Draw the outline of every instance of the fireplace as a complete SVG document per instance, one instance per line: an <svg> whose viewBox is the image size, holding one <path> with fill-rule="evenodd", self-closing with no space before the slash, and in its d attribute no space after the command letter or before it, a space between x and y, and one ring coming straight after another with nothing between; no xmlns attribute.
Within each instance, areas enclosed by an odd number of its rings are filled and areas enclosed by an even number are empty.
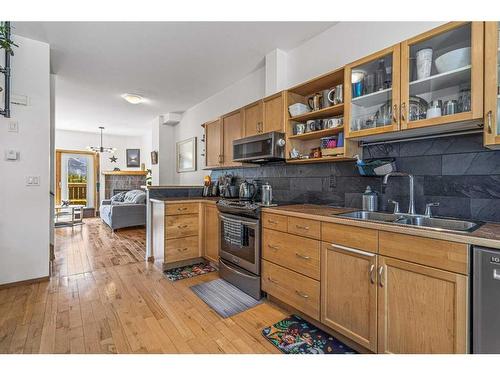
<svg viewBox="0 0 500 375"><path fill-rule="evenodd" d="M104 189L105 199L109 199L114 195L120 192L124 191L128 191L136 189L141 189L141 185L142 186L146 185L146 171L112 171L108 172L103 172L104 176Z"/></svg>

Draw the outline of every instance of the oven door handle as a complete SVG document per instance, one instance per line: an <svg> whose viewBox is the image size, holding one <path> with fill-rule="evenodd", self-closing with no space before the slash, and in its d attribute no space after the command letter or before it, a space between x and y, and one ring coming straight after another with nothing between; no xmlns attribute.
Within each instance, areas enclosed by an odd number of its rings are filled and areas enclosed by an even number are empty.
<svg viewBox="0 0 500 375"><path fill-rule="evenodd" d="M222 214L220 214L220 219L223 221L236 223L250 226L255 227L259 226L258 225L258 221L252 222L254 221L248 221L239 219L235 219L231 217L228 217Z"/></svg>
<svg viewBox="0 0 500 375"><path fill-rule="evenodd" d="M231 266L222 259L224 258L219 258L219 260L223 265L231 270L231 271L236 273L242 276L249 278L254 278L254 279L259 276L253 275L249 275L238 270Z"/></svg>

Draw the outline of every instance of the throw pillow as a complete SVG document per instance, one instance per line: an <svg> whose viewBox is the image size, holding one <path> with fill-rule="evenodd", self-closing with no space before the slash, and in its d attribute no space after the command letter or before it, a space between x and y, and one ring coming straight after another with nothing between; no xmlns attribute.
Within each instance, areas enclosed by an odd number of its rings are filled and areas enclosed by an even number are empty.
<svg viewBox="0 0 500 375"><path fill-rule="evenodd" d="M118 202L123 202L125 197L126 192L121 192L111 197L111 202L112 204Z"/></svg>

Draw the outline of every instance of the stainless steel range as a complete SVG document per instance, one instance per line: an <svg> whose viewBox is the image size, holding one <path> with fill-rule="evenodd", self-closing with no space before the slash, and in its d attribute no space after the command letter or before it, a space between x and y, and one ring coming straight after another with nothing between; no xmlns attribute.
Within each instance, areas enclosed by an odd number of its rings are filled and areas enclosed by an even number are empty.
<svg viewBox="0 0 500 375"><path fill-rule="evenodd" d="M220 276L254 298L261 299L260 266L261 247L260 244L260 206L250 201L228 200L223 200L218 201L217 206L220 212L219 218L220 222L220 230L219 241L220 257L219 272Z"/></svg>

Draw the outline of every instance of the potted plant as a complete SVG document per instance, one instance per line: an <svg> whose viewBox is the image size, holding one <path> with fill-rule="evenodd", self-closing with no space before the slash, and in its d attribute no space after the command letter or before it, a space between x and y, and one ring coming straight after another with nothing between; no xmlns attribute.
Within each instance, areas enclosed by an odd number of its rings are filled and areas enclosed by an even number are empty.
<svg viewBox="0 0 500 375"><path fill-rule="evenodd" d="M146 184L147 186L151 186L152 184L152 171L151 169L147 169Z"/></svg>
<svg viewBox="0 0 500 375"><path fill-rule="evenodd" d="M4 51L12 56L14 55L14 47L18 47L18 46L11 38L11 29L10 22L6 22L4 21L0 22L0 49L6 50Z"/></svg>

